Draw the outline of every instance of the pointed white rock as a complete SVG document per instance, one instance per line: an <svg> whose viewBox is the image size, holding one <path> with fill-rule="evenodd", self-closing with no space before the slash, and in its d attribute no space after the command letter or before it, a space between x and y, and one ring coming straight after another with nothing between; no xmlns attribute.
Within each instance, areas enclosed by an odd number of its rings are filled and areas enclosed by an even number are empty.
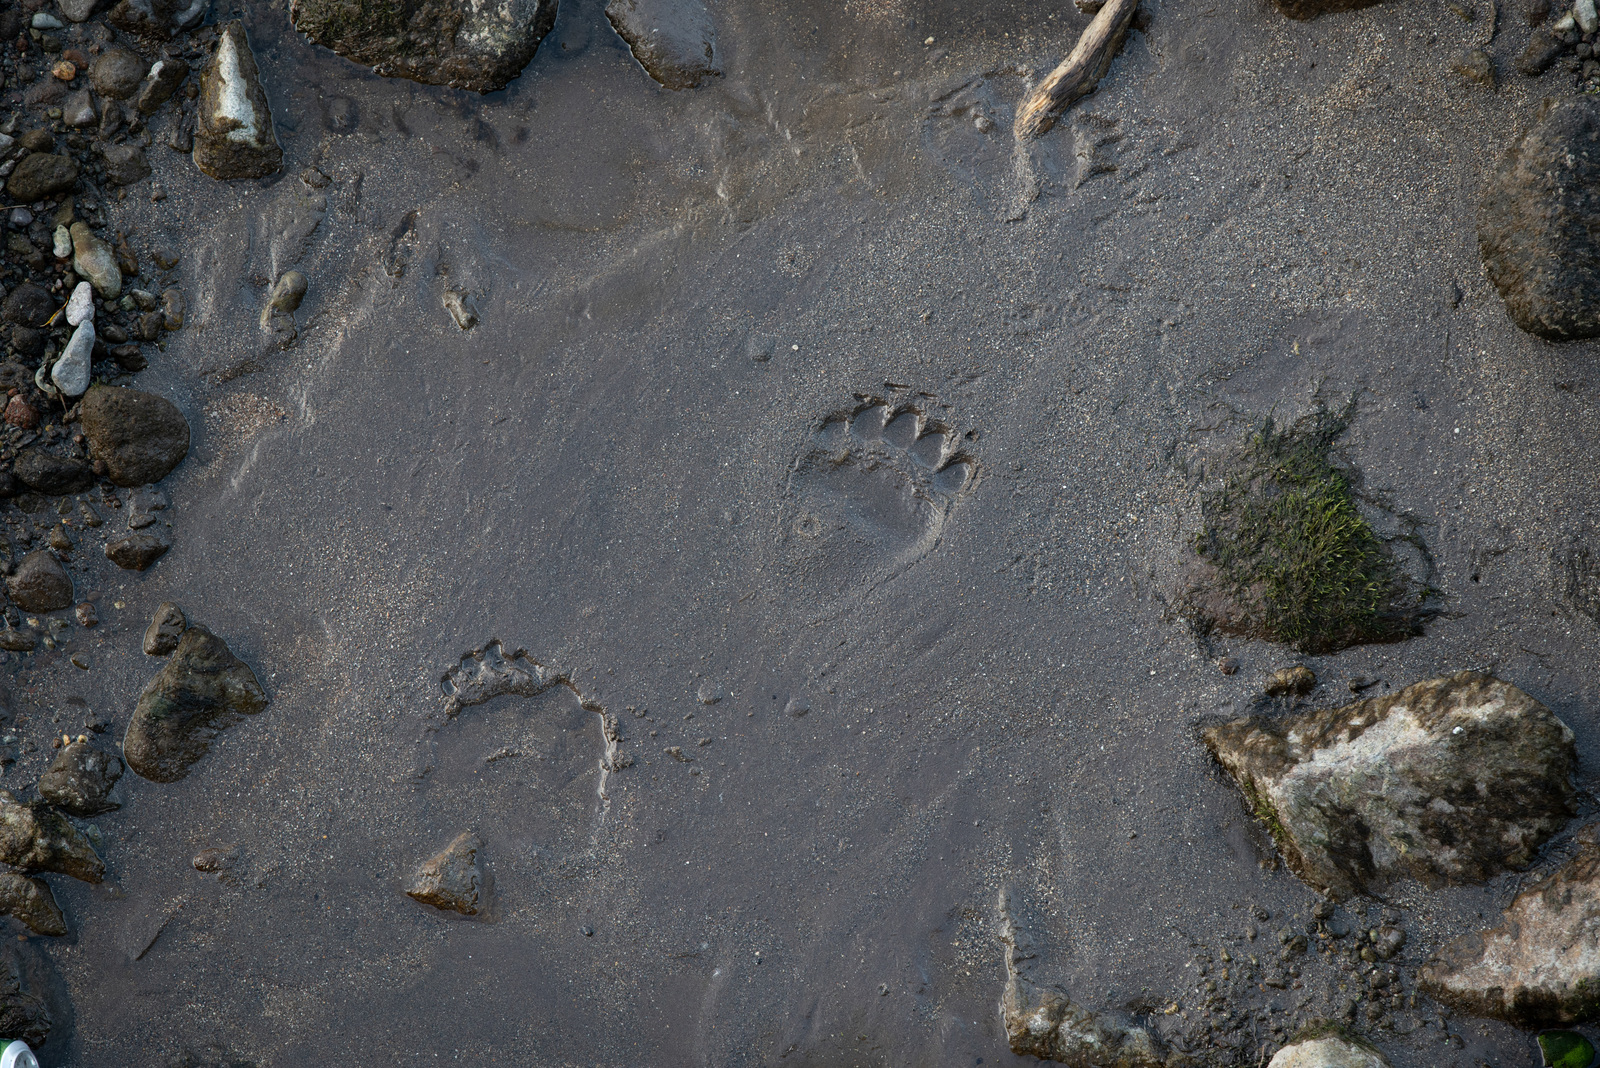
<svg viewBox="0 0 1600 1068"><path fill-rule="evenodd" d="M52 368L51 377L56 387L67 397L78 397L87 391L90 381L92 351L95 339L95 331L92 319L87 319L78 325L61 356Z"/></svg>
<svg viewBox="0 0 1600 1068"><path fill-rule="evenodd" d="M94 313L93 286L84 280L76 285L66 307L66 317L68 324L75 327L88 320L92 320Z"/></svg>

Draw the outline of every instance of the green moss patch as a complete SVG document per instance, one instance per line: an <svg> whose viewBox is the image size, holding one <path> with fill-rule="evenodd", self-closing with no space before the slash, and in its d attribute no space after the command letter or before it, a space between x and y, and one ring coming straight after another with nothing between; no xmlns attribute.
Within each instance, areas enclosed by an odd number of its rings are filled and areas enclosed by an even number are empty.
<svg viewBox="0 0 1600 1068"><path fill-rule="evenodd" d="M1539 1034L1538 1041L1543 1057L1543 1064L1549 1068L1589 1068L1595 1057L1595 1048L1585 1036L1571 1031L1552 1031Z"/></svg>
<svg viewBox="0 0 1600 1068"><path fill-rule="evenodd" d="M1348 426L1348 417L1321 411L1286 427L1268 419L1227 466L1221 486L1202 497L1201 526L1190 546L1202 564L1204 590L1191 590L1190 605L1197 623L1232 633L1265 638L1310 654L1326 653L1357 644L1391 642L1418 635L1431 611L1432 589L1406 573L1358 507L1356 473L1334 461L1333 446Z"/></svg>

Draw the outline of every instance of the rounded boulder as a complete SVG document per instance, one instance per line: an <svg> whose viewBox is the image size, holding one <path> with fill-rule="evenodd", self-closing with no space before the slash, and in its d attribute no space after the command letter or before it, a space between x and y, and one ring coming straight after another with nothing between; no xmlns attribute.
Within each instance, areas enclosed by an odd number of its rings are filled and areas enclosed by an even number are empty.
<svg viewBox="0 0 1600 1068"><path fill-rule="evenodd" d="M108 478L118 486L135 487L157 482L177 466L187 454L190 442L190 429L182 413L169 401L157 395L124 388L94 385L81 401L80 420L93 456L105 464Z"/></svg>

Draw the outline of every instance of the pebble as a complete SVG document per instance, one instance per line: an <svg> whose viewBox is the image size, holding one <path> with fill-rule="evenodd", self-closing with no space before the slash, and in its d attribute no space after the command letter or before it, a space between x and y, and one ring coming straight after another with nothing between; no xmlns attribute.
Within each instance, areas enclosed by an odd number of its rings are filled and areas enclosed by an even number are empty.
<svg viewBox="0 0 1600 1068"><path fill-rule="evenodd" d="M96 125L99 120L90 93L87 89L75 91L67 96L62 105L62 121L68 126L77 129L84 129Z"/></svg>
<svg viewBox="0 0 1600 1068"><path fill-rule="evenodd" d="M1267 680L1264 689L1269 696L1303 696L1311 691L1316 685L1317 680L1315 674L1303 665L1297 665L1274 672Z"/></svg>
<svg viewBox="0 0 1600 1068"><path fill-rule="evenodd" d="M305 275L299 271L291 270L281 275L270 291L268 299L268 309L273 312L284 314L292 313L300 306L308 289L308 281Z"/></svg>
<svg viewBox="0 0 1600 1068"><path fill-rule="evenodd" d="M56 362L51 371L52 383L67 397L78 397L87 391L90 383L92 353L95 341L95 330L92 318L86 318L78 324L62 355Z"/></svg>
<svg viewBox="0 0 1600 1068"><path fill-rule="evenodd" d="M161 534L143 533L132 533L106 542L105 556L123 570L144 571L160 558L171 546L170 540Z"/></svg>
<svg viewBox="0 0 1600 1068"><path fill-rule="evenodd" d="M69 60L62 59L53 64L51 68L52 76L63 82L72 82L76 77L78 72L76 66Z"/></svg>
<svg viewBox="0 0 1600 1068"><path fill-rule="evenodd" d="M443 305L461 330L470 330L478 321L478 316L470 297L465 294L451 290L443 294Z"/></svg>
<svg viewBox="0 0 1600 1068"><path fill-rule="evenodd" d="M1468 80L1492 88L1495 84L1495 71L1492 59L1483 49L1471 49L1458 56L1451 66L1453 70Z"/></svg>
<svg viewBox="0 0 1600 1068"><path fill-rule="evenodd" d="M172 657L142 692L125 736L123 756L134 771L153 782L175 782L185 777L221 730L240 717L261 712L269 701L251 669L231 653L224 641L196 623L186 629Z"/></svg>
<svg viewBox="0 0 1600 1068"><path fill-rule="evenodd" d="M153 64L135 96L135 106L141 114L150 115L159 109L179 88L190 72L189 66L183 59L164 55Z"/></svg>
<svg viewBox="0 0 1600 1068"><path fill-rule="evenodd" d="M53 234L52 243L52 251L57 259L66 259L72 256L73 248L70 230L65 226L57 226Z"/></svg>
<svg viewBox="0 0 1600 1068"><path fill-rule="evenodd" d="M152 170L141 147L135 143L103 145L100 150L104 165L106 185L111 186L121 186L130 185L149 176Z"/></svg>
<svg viewBox="0 0 1600 1068"><path fill-rule="evenodd" d="M71 815L80 818L91 817L118 809L122 805L110 796L125 768L120 756L97 749L84 735L59 750L37 785L39 794Z"/></svg>
<svg viewBox="0 0 1600 1068"><path fill-rule="evenodd" d="M3 418L8 425L26 430L37 429L40 419L38 412L24 397L19 395L10 397L5 407Z"/></svg>
<svg viewBox="0 0 1600 1068"><path fill-rule="evenodd" d="M81 23L86 22L100 5L101 0L58 0L58 6L63 15L69 20L75 23Z"/></svg>
<svg viewBox="0 0 1600 1068"><path fill-rule="evenodd" d="M42 31L64 29L66 24L46 12L37 12L31 18L30 25L35 29Z"/></svg>
<svg viewBox="0 0 1600 1068"><path fill-rule="evenodd" d="M96 92L103 97L118 100L125 100L134 96L147 74L147 65L136 53L124 48L111 48L103 52L93 63L90 69L90 80Z"/></svg>
<svg viewBox="0 0 1600 1068"><path fill-rule="evenodd" d="M220 180L265 177L281 168L283 154L275 135L270 108L242 22L236 19L222 26L215 54L201 75L201 89L193 156L194 162L204 174Z"/></svg>
<svg viewBox="0 0 1600 1068"><path fill-rule="evenodd" d="M1600 14L1597 14L1595 0L1576 0L1572 9L1572 14L1582 32L1586 34L1592 34L1600 29Z"/></svg>
<svg viewBox="0 0 1600 1068"><path fill-rule="evenodd" d="M96 610L92 602L85 601L78 604L74 609L74 613L79 625L86 628L97 626L99 621Z"/></svg>
<svg viewBox="0 0 1600 1068"><path fill-rule="evenodd" d="M441 910L451 911L470 916L476 915L481 911L480 890L484 883L477 864L478 853L484 848L481 839L470 830L459 835L444 849L423 863L412 876L404 892L413 899Z"/></svg>
<svg viewBox="0 0 1600 1068"><path fill-rule="evenodd" d="M32 223L34 214L26 208L18 206L12 209L8 217L11 227L18 229L24 229ZM6 151L4 147L0 147L0 152Z"/></svg>
<svg viewBox="0 0 1600 1068"><path fill-rule="evenodd" d="M24 556L7 582L8 591L13 602L21 609L28 612L49 612L69 607L74 601L71 579L53 555L46 550L36 550Z"/></svg>
<svg viewBox="0 0 1600 1068"><path fill-rule="evenodd" d="M79 282L74 288L66 308L66 319L69 325L75 326L94 317L94 300L92 286L87 282Z"/></svg>
<svg viewBox="0 0 1600 1068"><path fill-rule="evenodd" d="M144 634L142 647L145 655L164 656L174 651L187 625L185 616L180 606L168 600L159 606Z"/></svg>
<svg viewBox="0 0 1600 1068"><path fill-rule="evenodd" d="M181 291L175 288L169 288L162 293L161 302L164 326L167 331L178 331L184 323L186 307L185 300Z"/></svg>
<svg viewBox="0 0 1600 1068"><path fill-rule="evenodd" d="M74 222L70 229L74 253L74 267L79 275L88 279L101 296L113 300L120 296L122 289L122 276L113 249L105 242L94 236L88 225L82 222Z"/></svg>

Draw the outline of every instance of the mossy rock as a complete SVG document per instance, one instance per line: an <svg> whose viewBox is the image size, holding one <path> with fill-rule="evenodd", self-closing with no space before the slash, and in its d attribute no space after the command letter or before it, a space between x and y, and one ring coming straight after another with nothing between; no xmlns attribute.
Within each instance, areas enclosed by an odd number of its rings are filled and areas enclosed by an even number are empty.
<svg viewBox="0 0 1600 1068"><path fill-rule="evenodd" d="M1393 543L1403 539L1426 561L1426 549L1413 532L1398 539L1381 537L1363 512L1357 493L1359 475L1333 457L1334 444L1348 427L1348 415L1320 411L1287 427L1269 419L1226 464L1220 485L1202 496L1200 529L1190 541L1195 564L1182 599L1187 613L1200 628L1275 641L1307 654L1324 654L1358 644L1392 642L1419 635L1435 611L1435 592L1422 576L1410 575L1397 559Z"/></svg>

